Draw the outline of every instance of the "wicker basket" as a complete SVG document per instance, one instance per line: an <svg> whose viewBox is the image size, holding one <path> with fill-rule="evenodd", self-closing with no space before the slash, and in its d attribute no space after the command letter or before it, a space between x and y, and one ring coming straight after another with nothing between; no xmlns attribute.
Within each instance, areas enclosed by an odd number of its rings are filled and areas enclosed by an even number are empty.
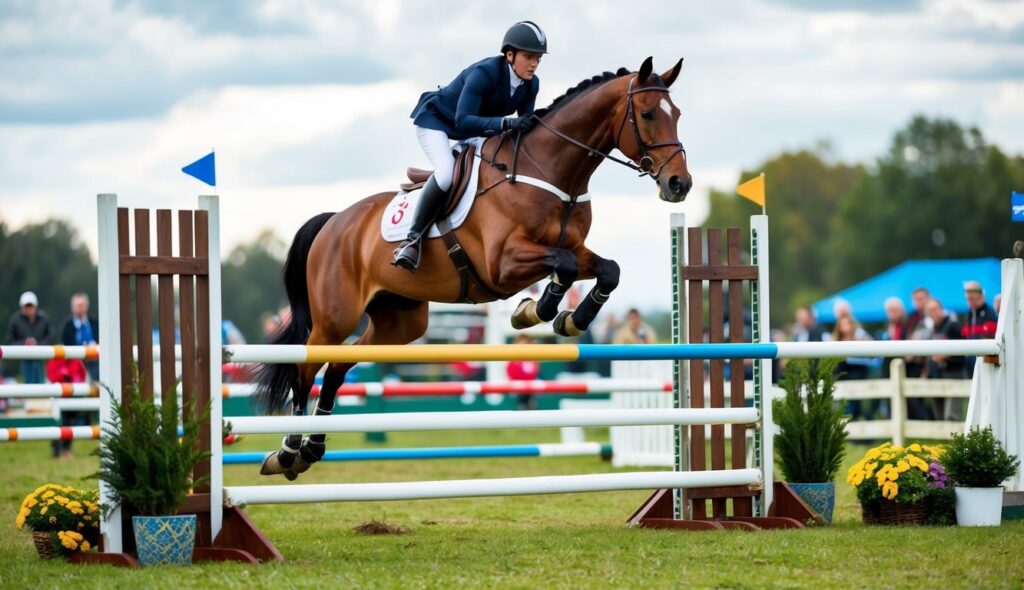
<svg viewBox="0 0 1024 590"><path fill-rule="evenodd" d="M34 544L39 555L43 559L54 559L63 555L56 549L52 531L33 531L32 533Z"/></svg>
<svg viewBox="0 0 1024 590"><path fill-rule="evenodd" d="M901 503L893 501L884 501L879 503L879 524L888 525L921 525L926 522L928 515L928 506L926 501L920 501L913 503Z"/></svg>
<svg viewBox="0 0 1024 590"><path fill-rule="evenodd" d="M864 524L871 525L880 524L880 509L878 501L873 503L861 504L862 512L862 520Z"/></svg>

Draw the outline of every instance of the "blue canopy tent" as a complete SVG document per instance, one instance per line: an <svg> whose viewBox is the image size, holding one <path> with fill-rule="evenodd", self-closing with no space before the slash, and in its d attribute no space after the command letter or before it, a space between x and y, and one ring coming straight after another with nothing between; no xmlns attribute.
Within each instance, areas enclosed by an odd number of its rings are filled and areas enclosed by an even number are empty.
<svg viewBox="0 0 1024 590"><path fill-rule="evenodd" d="M885 322L884 301L894 295L903 301L909 312L912 308L911 301L911 292L918 287L924 287L948 309L961 314L968 312L962 285L969 280L979 281L985 291L987 301L991 306L993 297L1000 292L1000 261L995 258L944 260L908 260L884 272L814 303L812 307L820 322L826 324L834 323L833 303L840 298L850 303L854 317L862 323Z"/></svg>

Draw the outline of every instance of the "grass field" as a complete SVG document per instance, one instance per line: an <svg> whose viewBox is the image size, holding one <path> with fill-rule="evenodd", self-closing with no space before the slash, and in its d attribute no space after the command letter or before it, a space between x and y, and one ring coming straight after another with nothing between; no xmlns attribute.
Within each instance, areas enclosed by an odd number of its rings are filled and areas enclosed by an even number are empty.
<svg viewBox="0 0 1024 590"><path fill-rule="evenodd" d="M87 454L97 443L76 443L73 461L51 461L48 443L0 444L0 588L128 588L132 589L165 588L613 588L689 587L698 588L1020 588L1024 583L1024 522L1007 523L997 529L863 527L859 522L859 508L849 486L839 483L835 526L804 531L691 533L628 529L622 525L627 515L647 497L645 492L383 503L256 506L247 509L288 560L254 567L234 564L206 564L189 568L154 568L132 571L103 567L80 567L37 559L28 533L16 530L13 523L23 495L44 482L95 485L78 479L95 470L95 459ZM299 480L306 483L417 480L603 472L612 468L595 457L526 458L318 464ZM500 431L491 433L403 433L391 435L388 446L412 446L531 443L557 440L557 431ZM410 528L406 535L358 536L352 528L372 519ZM256 482L257 465L228 466L225 480L230 486ZM277 437L249 437L230 451L276 449ZM358 435L334 435L328 448L360 447ZM864 448L851 447L850 454L859 455Z"/></svg>

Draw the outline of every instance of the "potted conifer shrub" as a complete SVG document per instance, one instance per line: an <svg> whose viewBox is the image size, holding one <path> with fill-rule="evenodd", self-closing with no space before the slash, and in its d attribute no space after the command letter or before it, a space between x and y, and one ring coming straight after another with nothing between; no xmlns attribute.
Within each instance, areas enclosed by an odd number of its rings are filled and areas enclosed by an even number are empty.
<svg viewBox="0 0 1024 590"><path fill-rule="evenodd" d="M190 564L195 541L196 515L177 515L177 511L191 488L200 482L192 479L193 467L209 456L209 452L197 450L200 426L208 416L208 407L197 417L191 404L186 405L181 416L181 431L179 435L179 407L176 388L167 396L171 403L159 404L141 397L137 372L120 402L113 400L112 418L104 428L101 445L95 453L100 457L100 470L94 475L109 486L113 504L104 506L105 511L121 504L131 515L138 557L140 565L173 564Z"/></svg>
<svg viewBox="0 0 1024 590"><path fill-rule="evenodd" d="M794 359L787 364L780 384L785 391L785 398L772 401L773 418L779 430L774 440L779 466L788 484L808 505L819 513L830 524L835 500L835 486L834 479L843 459L847 434L845 430L846 418L834 399L837 359L810 360L806 359Z"/></svg>
<svg viewBox="0 0 1024 590"><path fill-rule="evenodd" d="M966 434L955 434L942 457L942 464L955 486L957 524L961 526L999 526L1001 522L1003 482L1014 475L1019 465L1019 458L1009 455L989 427L982 429L973 426Z"/></svg>

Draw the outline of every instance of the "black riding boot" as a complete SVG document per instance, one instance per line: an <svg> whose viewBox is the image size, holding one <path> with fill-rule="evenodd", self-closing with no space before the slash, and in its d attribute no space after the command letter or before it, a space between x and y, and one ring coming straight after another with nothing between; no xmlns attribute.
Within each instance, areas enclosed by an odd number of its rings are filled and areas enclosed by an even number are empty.
<svg viewBox="0 0 1024 590"><path fill-rule="evenodd" d="M447 200L448 193L438 186L432 175L422 188L422 192L414 216L413 224L407 237L394 252L393 264L411 271L415 270L419 267L421 243L424 235L436 219Z"/></svg>

